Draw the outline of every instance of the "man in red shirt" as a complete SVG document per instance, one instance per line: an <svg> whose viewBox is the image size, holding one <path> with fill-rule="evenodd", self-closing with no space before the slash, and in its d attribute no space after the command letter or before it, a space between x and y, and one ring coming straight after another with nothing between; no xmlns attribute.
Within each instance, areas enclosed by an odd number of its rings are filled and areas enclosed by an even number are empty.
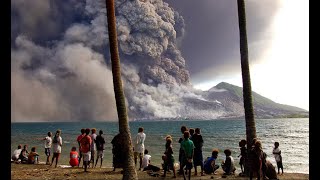
<svg viewBox="0 0 320 180"><path fill-rule="evenodd" d="M90 129L87 128L85 131L85 135L80 141L81 152L83 156L83 164L85 167L85 172L87 172L87 167L91 158L91 147L92 141L90 135L89 137Z"/></svg>
<svg viewBox="0 0 320 180"><path fill-rule="evenodd" d="M78 166L79 168L80 164L82 156L81 150L80 141L85 135L85 130L83 127L81 130L81 134L77 137L77 141L79 146L79 160Z"/></svg>

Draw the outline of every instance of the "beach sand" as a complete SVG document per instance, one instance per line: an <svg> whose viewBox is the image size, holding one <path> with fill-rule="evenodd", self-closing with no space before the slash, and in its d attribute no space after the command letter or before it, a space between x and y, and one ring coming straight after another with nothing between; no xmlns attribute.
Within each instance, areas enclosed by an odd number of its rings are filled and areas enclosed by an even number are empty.
<svg viewBox="0 0 320 180"><path fill-rule="evenodd" d="M116 169L116 171L111 171L114 169L105 167L99 168L89 168L88 171L90 172L84 172L83 168L73 167L75 168L69 167L59 166L56 168L48 166L50 165L38 164L33 165L27 164L19 164L11 163L11 179L14 180L62 180L62 179L71 180L79 179L84 180L88 180L92 179L99 180L105 179L112 180L118 180L122 179L121 169ZM215 179L232 179L247 180L250 178L244 177L240 177L236 175L227 176L227 178L223 178L222 175L223 174L221 169L218 169L216 175L210 175L200 176L200 173L198 171L198 176L194 176L192 171L191 179L196 180ZM309 174L293 173L285 173L277 177L281 180L309 180ZM160 177L164 173L161 171L159 172L160 176L155 178L144 171L138 171L138 178L143 180L148 179L152 180L161 179L172 179L173 173L167 173L167 177ZM177 180L183 179L183 176L177 175Z"/></svg>

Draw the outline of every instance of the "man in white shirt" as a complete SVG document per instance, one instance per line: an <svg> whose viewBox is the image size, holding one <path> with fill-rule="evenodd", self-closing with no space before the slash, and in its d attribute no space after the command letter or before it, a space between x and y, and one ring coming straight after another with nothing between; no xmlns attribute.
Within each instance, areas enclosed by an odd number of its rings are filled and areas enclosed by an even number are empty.
<svg viewBox="0 0 320 180"><path fill-rule="evenodd" d="M44 143L45 149L45 153L47 157L47 159L46 164L48 165L50 164L49 159L51 154L52 138L51 139L52 133L50 132L48 132L47 135L48 136L43 139L41 139L45 141Z"/></svg>
<svg viewBox="0 0 320 180"><path fill-rule="evenodd" d="M160 168L155 166L151 164L151 155L148 154L148 150L146 148L144 152L144 158L143 156L141 168L143 169L143 171L150 170L154 171L152 172L160 171Z"/></svg>
<svg viewBox="0 0 320 180"><path fill-rule="evenodd" d="M136 135L134 146L134 160L136 165L137 163L137 161L138 155L140 160L139 163L139 170L141 170L142 164L142 159L144 155L144 143L146 136L147 135L143 132L144 130L141 126L138 130L138 134Z"/></svg>

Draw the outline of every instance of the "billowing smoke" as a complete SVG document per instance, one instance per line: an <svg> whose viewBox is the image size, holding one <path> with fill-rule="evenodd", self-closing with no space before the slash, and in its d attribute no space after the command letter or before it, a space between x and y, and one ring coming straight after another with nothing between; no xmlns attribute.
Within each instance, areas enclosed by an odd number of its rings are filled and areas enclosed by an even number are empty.
<svg viewBox="0 0 320 180"><path fill-rule="evenodd" d="M20 7L22 1L12 0L12 15L17 19L12 26L11 69L11 105L12 121L111 121L117 120L110 62L105 2L101 0L73 1L67 3L76 8L57 8L62 6L65 1L53 1L47 0L27 2L29 8L28 13ZM183 17L161 0L116 0L116 12L119 47L124 85L130 119L153 118L175 118L188 117L213 118L223 115L223 109L214 112L209 110L213 102L208 102L207 108L197 109L192 108L190 99L202 99L201 92L194 90L191 85L188 69L177 44L185 33ZM44 18L51 20L54 16L55 21L50 21L50 26L55 27L55 32L45 33L48 28L44 22ZM35 12L41 4L46 7L43 17ZM27 20L32 21L26 29L21 28ZM66 19L60 13L70 13ZM45 32L39 32L39 28Z"/></svg>

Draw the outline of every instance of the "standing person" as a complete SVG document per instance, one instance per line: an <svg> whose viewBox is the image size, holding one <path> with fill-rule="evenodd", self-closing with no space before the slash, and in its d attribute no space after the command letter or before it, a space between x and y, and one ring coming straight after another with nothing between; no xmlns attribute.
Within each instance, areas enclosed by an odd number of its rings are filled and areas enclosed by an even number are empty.
<svg viewBox="0 0 320 180"><path fill-rule="evenodd" d="M81 150L80 141L85 135L85 129L83 128L81 129L81 133L77 138L78 145L79 151L79 159L78 168L80 166L82 155Z"/></svg>
<svg viewBox="0 0 320 180"><path fill-rule="evenodd" d="M52 160L50 165L51 167L55 158L56 160L55 167L57 167L58 161L61 153L62 139L61 134L61 130L57 130L54 137L52 142L53 146L53 155Z"/></svg>
<svg viewBox="0 0 320 180"><path fill-rule="evenodd" d="M215 175L215 172L219 167L220 166L216 164L216 160L218 156L218 152L220 152L216 149L213 149L212 152L211 158L210 156L204 163L204 170L206 174L209 174L214 173Z"/></svg>
<svg viewBox="0 0 320 180"><path fill-rule="evenodd" d="M190 128L189 130L190 136L190 141L195 132L195 129L194 128Z"/></svg>
<svg viewBox="0 0 320 180"><path fill-rule="evenodd" d="M225 149L224 152L225 156L226 154L226 158L225 161L221 164L223 165L221 165L224 172L224 175L229 175L234 173L236 169L234 165L234 160L232 156L231 155L231 150L229 149Z"/></svg>
<svg viewBox="0 0 320 180"><path fill-rule="evenodd" d="M239 143L240 151L240 155L238 157L242 156L241 157L239 162L239 166L240 164L242 174L244 174L245 161L247 153L246 143L247 143L245 139L242 139Z"/></svg>
<svg viewBox="0 0 320 180"><path fill-rule="evenodd" d="M39 155L36 151L36 147L32 147L31 150L31 151L28 156L28 164L38 164L39 162L39 157L38 159Z"/></svg>
<svg viewBox="0 0 320 180"><path fill-rule="evenodd" d="M192 136L191 136L190 140L192 140L194 144L195 148L194 149L194 154L193 159L195 171L194 175L196 176L197 174L197 166L200 166L201 170L201 176L205 175L203 173L203 156L202 152L203 142L204 142L201 134L200 133L200 128L196 128L195 130L195 134Z"/></svg>
<svg viewBox="0 0 320 180"><path fill-rule="evenodd" d="M278 170L278 174L280 174L280 168L282 171L282 175L283 173L283 168L282 161L281 150L279 148L279 142L275 142L274 145L273 153L277 164Z"/></svg>
<svg viewBox="0 0 320 180"><path fill-rule="evenodd" d="M80 141L81 150L83 157L83 159L84 171L87 172L87 168L90 162L91 156L91 147L92 141L89 134L90 133L90 129L88 128L86 129L85 130L85 135Z"/></svg>
<svg viewBox="0 0 320 180"><path fill-rule="evenodd" d="M89 163L89 167L91 162L92 164L92 168L94 168L94 160L96 152L96 143L95 143L97 135L96 133L96 129L94 128L91 129L91 134L90 136L92 141L91 148L91 159Z"/></svg>
<svg viewBox="0 0 320 180"><path fill-rule="evenodd" d="M27 148L28 150L28 145L26 145L28 144L24 145L23 150L22 148L21 152L19 156L19 159L21 159L21 163L27 163L28 157L29 152L28 152Z"/></svg>
<svg viewBox="0 0 320 180"><path fill-rule="evenodd" d="M96 138L96 144L97 152L97 156L95 166L96 168L97 163L99 158L101 158L100 168L102 167L102 163L104 156L104 150L105 140L103 136L102 137L103 131L101 130L100 129L99 134Z"/></svg>
<svg viewBox="0 0 320 180"><path fill-rule="evenodd" d="M256 178L259 180L260 180L262 175L262 179L265 178L266 166L266 153L263 152L261 142L257 140L256 140L254 144L253 154L254 156L253 166L251 168L253 169L252 172L256 172L258 177ZM251 180L253 175L251 172L250 174L250 178Z"/></svg>
<svg viewBox="0 0 320 180"><path fill-rule="evenodd" d="M170 170L171 169L172 169L174 174L173 178L176 178L176 174L174 164L175 160L174 159L172 145L172 139L173 138L170 137L166 138L166 150L165 150L163 158L164 162L164 175L163 173L162 177L166 177L166 172Z"/></svg>
<svg viewBox="0 0 320 180"><path fill-rule="evenodd" d="M144 155L144 151L145 147L144 148L144 143L146 136L146 134L142 131L144 131L143 127L139 127L138 131L138 135L137 133L134 144L135 145L134 148L134 160L136 165L137 163L137 159L139 155L139 170L141 170L142 163L142 159Z"/></svg>
<svg viewBox="0 0 320 180"><path fill-rule="evenodd" d="M111 142L112 144L113 163L113 170L114 172L116 168L123 168L124 164L124 162L127 160L123 157L125 157L124 152L123 152L125 140L123 136L122 137L120 133L118 133L112 140Z"/></svg>
<svg viewBox="0 0 320 180"><path fill-rule="evenodd" d="M180 166L178 174L181 175L182 175L183 171L182 166L182 155L183 151L181 147L181 143L184 139L184 132L188 130L186 126L182 125L180 129L182 134L182 137L180 137L178 142L180 143L179 156L179 164Z"/></svg>
<svg viewBox="0 0 320 180"><path fill-rule="evenodd" d="M76 147L72 147L72 148L70 152L70 158L69 163L72 167L77 166L78 166L79 162L79 155L77 151L76 152Z"/></svg>
<svg viewBox="0 0 320 180"><path fill-rule="evenodd" d="M185 166L186 168L186 172L188 172L188 179L190 180L191 176L192 163L194 154L194 149L195 147L193 142L189 139L190 135L189 131L185 131L184 134L184 139L181 143L181 147L183 152L182 151L182 171L183 169ZM184 171L181 172L183 172L183 176L185 180L186 178L186 176Z"/></svg>
<svg viewBox="0 0 320 180"><path fill-rule="evenodd" d="M14 150L12 157L13 162L14 161L17 161L19 158L19 156L22 150L21 148L23 147L19 144L18 147L18 149Z"/></svg>
<svg viewBox="0 0 320 180"><path fill-rule="evenodd" d="M52 138L52 133L49 131L47 134L47 136L41 140L44 140L45 154L47 156L46 165L49 165L50 163L50 159L49 161L51 153L52 140L51 136Z"/></svg>

